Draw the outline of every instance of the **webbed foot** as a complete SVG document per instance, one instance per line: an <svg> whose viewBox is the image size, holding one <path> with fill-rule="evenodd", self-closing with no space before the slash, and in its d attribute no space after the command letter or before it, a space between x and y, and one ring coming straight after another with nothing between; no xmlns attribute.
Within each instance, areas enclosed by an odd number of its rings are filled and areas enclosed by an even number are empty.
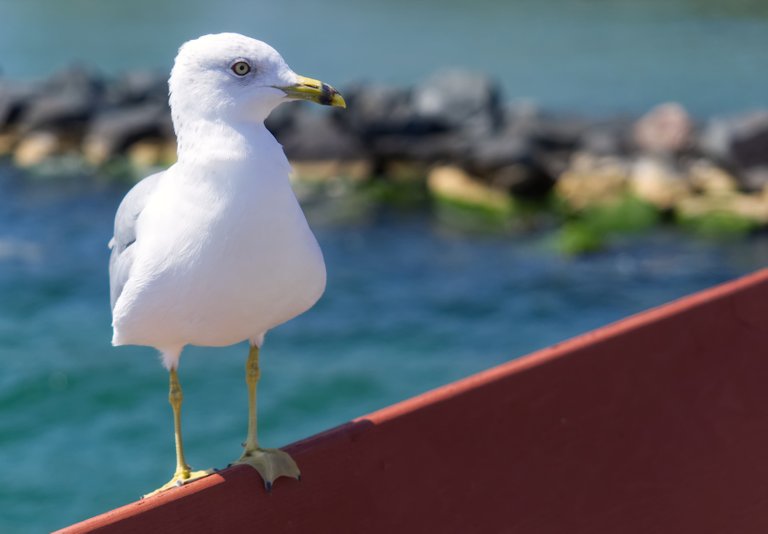
<svg viewBox="0 0 768 534"><path fill-rule="evenodd" d="M234 465L242 464L249 465L258 471L264 482L266 490L270 491L275 480L282 476L300 479L300 471L296 463L288 454L281 450L277 449L263 449L259 448L250 451L246 450L241 457Z"/></svg>

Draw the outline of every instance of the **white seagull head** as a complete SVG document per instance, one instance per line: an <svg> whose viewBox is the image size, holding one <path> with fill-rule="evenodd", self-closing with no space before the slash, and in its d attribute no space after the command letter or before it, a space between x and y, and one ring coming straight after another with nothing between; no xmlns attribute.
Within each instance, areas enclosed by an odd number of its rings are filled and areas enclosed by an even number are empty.
<svg viewBox="0 0 768 534"><path fill-rule="evenodd" d="M209 34L187 42L179 50L169 81L171 110L177 130L181 122L199 119L207 121L224 121L228 123L263 121L276 106L287 100L307 100L326 105L345 107L344 99L334 88L322 82L299 75L292 71L280 54L273 48L264 42L234 33Z"/></svg>

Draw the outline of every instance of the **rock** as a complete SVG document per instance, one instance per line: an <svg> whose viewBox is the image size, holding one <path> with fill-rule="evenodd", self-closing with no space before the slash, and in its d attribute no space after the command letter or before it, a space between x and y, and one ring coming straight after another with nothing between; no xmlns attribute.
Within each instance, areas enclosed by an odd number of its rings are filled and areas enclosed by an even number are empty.
<svg viewBox="0 0 768 534"><path fill-rule="evenodd" d="M55 133L48 131L36 131L25 136L18 144L15 150L13 157L14 164L21 168L29 168L40 164L50 157L59 153L61 146L60 139Z"/></svg>
<svg viewBox="0 0 768 534"><path fill-rule="evenodd" d="M292 128L296 117L299 114L308 112L307 108L301 103L291 103L278 106L268 117L265 122L267 128L279 141L282 135Z"/></svg>
<svg viewBox="0 0 768 534"><path fill-rule="evenodd" d="M415 116L412 106L412 95L410 90L401 88L362 84L357 84L344 89L342 93L347 103L347 109L336 115L337 120L341 122L345 128L365 140L384 135L419 135L436 132L440 129L428 121L422 120Z"/></svg>
<svg viewBox="0 0 768 534"><path fill-rule="evenodd" d="M572 152L564 149L556 150L548 150L540 149L534 155L535 161L539 169L546 175L553 185L562 174L568 169L571 160Z"/></svg>
<svg viewBox="0 0 768 534"><path fill-rule="evenodd" d="M534 145L530 138L514 129L511 129L500 135L478 137L469 139L468 149L464 162L470 172L474 174L486 175L502 167L514 164L531 164Z"/></svg>
<svg viewBox="0 0 768 534"><path fill-rule="evenodd" d="M126 153L131 164L135 169L144 170L160 167L168 167L176 158L176 147L175 143L165 140L155 139L142 139L132 144L127 148Z"/></svg>
<svg viewBox="0 0 768 534"><path fill-rule="evenodd" d="M74 65L57 72L44 82L43 87L44 91L50 94L63 93L74 93L84 95L93 99L101 97L105 86L104 80L99 76L80 65Z"/></svg>
<svg viewBox="0 0 768 534"><path fill-rule="evenodd" d="M104 105L111 107L121 107L151 102L160 104L168 102L168 86L166 74L149 71L129 71L107 85L104 94Z"/></svg>
<svg viewBox="0 0 768 534"><path fill-rule="evenodd" d="M630 119L622 117L618 117L608 120L593 122L585 127L578 144L578 149L598 156L629 156L631 144L630 135L632 123Z"/></svg>
<svg viewBox="0 0 768 534"><path fill-rule="evenodd" d="M337 122L333 120L329 114L323 113L306 112L295 115L291 125L280 136L278 140L283 146L286 154L290 160L308 160L312 161L327 160L357 160L366 158L365 151L357 138L341 128Z"/></svg>
<svg viewBox="0 0 768 534"><path fill-rule="evenodd" d="M349 179L356 182L361 182L370 178L372 174L372 170L370 162L366 160L340 161L336 160L323 160L321 161L302 161L292 162L293 173L292 178L300 182L325 182L332 179L341 178Z"/></svg>
<svg viewBox="0 0 768 534"><path fill-rule="evenodd" d="M613 204L620 201L627 195L629 180L629 164L624 160L614 157L598 157L592 154L582 152L574 155L570 168L560 176L555 185L555 193L572 209L580 211L593 206L599 206Z"/></svg>
<svg viewBox="0 0 768 534"><path fill-rule="evenodd" d="M740 175L742 188L747 191L754 192L762 191L768 184L768 166L759 166L753 167L741 171Z"/></svg>
<svg viewBox="0 0 768 534"><path fill-rule="evenodd" d="M471 143L469 150L463 165L471 174L481 177L493 186L507 191L514 195L529 196L541 196L547 193L554 183L554 177L550 175L538 164L535 154L536 150L531 139L519 134L516 129L512 129L504 135L480 138Z"/></svg>
<svg viewBox="0 0 768 534"><path fill-rule="evenodd" d="M746 169L756 167L768 167L768 110L764 110L725 118L714 119L709 122L701 135L699 142L700 148L705 154L714 159L741 169Z"/></svg>
<svg viewBox="0 0 768 534"><path fill-rule="evenodd" d="M505 190L517 197L534 197L538 198L543 197L551 190L555 182L553 178L536 165L531 165L520 163L507 165L498 169L489 175L488 180L491 185L497 188Z"/></svg>
<svg viewBox="0 0 768 534"><path fill-rule="evenodd" d="M129 146L126 151L128 158L134 168L150 168L158 165L161 159L162 149L160 143L141 140Z"/></svg>
<svg viewBox="0 0 768 534"><path fill-rule="evenodd" d="M83 130L94 111L94 104L87 94L69 90L61 93L46 93L31 101L25 108L18 120L18 128L23 133L39 130L56 130L69 135L77 135Z"/></svg>
<svg viewBox="0 0 768 534"><path fill-rule="evenodd" d="M694 127L693 121L683 106L677 103L665 103L655 107L637 121L632 129L632 138L636 147L642 152L664 155L669 155L681 152L688 148L692 145L692 135Z"/></svg>
<svg viewBox="0 0 768 534"><path fill-rule="evenodd" d="M14 148L18 141L18 137L13 133L7 132L5 133L0 133L0 157L8 155L12 153Z"/></svg>
<svg viewBox="0 0 768 534"><path fill-rule="evenodd" d="M386 176L387 181L394 183L415 183L424 184L430 169L429 163L410 160L405 160L391 159L386 161L383 168L379 169L378 176Z"/></svg>
<svg viewBox="0 0 768 534"><path fill-rule="evenodd" d="M511 213L512 207L512 199L507 193L483 183L469 175L460 168L453 166L435 167L429 174L427 180L427 187L432 195L439 199L460 205L468 206L505 214Z"/></svg>
<svg viewBox="0 0 768 534"><path fill-rule="evenodd" d="M41 93L41 88L38 84L24 83L14 83L3 79L0 83L0 129L5 129L16 124L19 118L26 110L29 106Z"/></svg>
<svg viewBox="0 0 768 534"><path fill-rule="evenodd" d="M392 135L380 136L370 141L368 148L373 160L377 162L377 167L384 167L388 161L395 160L418 162L427 164L465 161L471 149L471 140L455 132L445 132L445 133L425 135Z"/></svg>
<svg viewBox="0 0 768 534"><path fill-rule="evenodd" d="M691 189L685 178L670 165L659 159L644 157L635 162L632 168L630 176L630 190L635 196L652 204L662 210L670 209L682 199L691 195Z"/></svg>
<svg viewBox="0 0 768 534"><path fill-rule="evenodd" d="M738 194L731 197L729 205L727 209L731 213L756 223L760 225L764 225L768 224L768 203L762 194Z"/></svg>
<svg viewBox="0 0 768 534"><path fill-rule="evenodd" d="M755 225L768 225L768 200L763 194L733 194L717 196L695 196L682 199L675 208L676 215L683 220L695 220L707 217L716 216L725 217L729 219L737 218Z"/></svg>
<svg viewBox="0 0 768 534"><path fill-rule="evenodd" d="M518 146L517 152L525 155L524 164L533 164L551 179L560 175L567 168L571 153L576 147L584 126L584 121L570 117L563 117L542 113L531 103L523 101L506 106L500 132L491 137L505 138L510 140L512 144ZM522 162L516 158L516 163Z"/></svg>
<svg viewBox="0 0 768 534"><path fill-rule="evenodd" d="M723 169L706 160L698 160L691 164L688 170L688 180L695 189L707 195L717 195L730 194L736 192L738 188L738 181L729 173Z"/></svg>
<svg viewBox="0 0 768 534"><path fill-rule="evenodd" d="M74 66L56 73L40 85L39 91L27 104L19 114L18 127L23 134L35 130L47 130L56 131L61 135L68 137L79 137L91 117L100 104L105 82L97 76L78 66Z"/></svg>
<svg viewBox="0 0 768 534"><path fill-rule="evenodd" d="M173 139L173 128L166 104L146 103L122 109L109 111L97 115L89 126L82 147L86 160L93 165L101 165L124 150L130 145L144 138L165 139Z"/></svg>
<svg viewBox="0 0 768 534"><path fill-rule="evenodd" d="M507 108L498 138L507 139L509 143L518 147L513 151L524 156L523 159L515 158L515 162L534 167L543 174L542 178L547 178L546 182L539 183L545 188L534 188L540 193L549 189L555 178L563 173L569 165L571 154L577 146L587 122L579 118L540 113L532 104L518 103ZM489 151L493 150L489 145Z"/></svg>
<svg viewBox="0 0 768 534"><path fill-rule="evenodd" d="M541 147L548 150L566 150L571 151L583 144L583 137L595 123L582 118L562 115L542 114L533 123L531 132L532 136Z"/></svg>
<svg viewBox="0 0 768 534"><path fill-rule="evenodd" d="M413 93L413 112L417 117L430 121L436 125L447 130L459 129L476 134L488 134L498 129L501 124L503 113L500 102L500 90L497 84L487 76L457 69L449 69L437 72L416 86Z"/></svg>

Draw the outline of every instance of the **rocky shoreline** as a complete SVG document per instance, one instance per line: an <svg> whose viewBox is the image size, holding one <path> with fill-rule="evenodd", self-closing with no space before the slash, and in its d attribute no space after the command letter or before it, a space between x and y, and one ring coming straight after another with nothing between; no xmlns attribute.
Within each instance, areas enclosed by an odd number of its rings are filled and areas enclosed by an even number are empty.
<svg viewBox="0 0 768 534"><path fill-rule="evenodd" d="M742 231L768 226L768 109L698 122L678 103L663 103L640 117L593 118L544 112L531 103L506 101L494 80L463 70L439 71L411 88L361 84L341 88L349 107L345 110L320 110L297 104L281 106L267 122L293 163L299 181L322 183L337 180L358 184L372 182L421 188L436 202L485 215L501 222L517 217L520 206L533 201L558 211L571 226L573 252L599 247L598 234L670 220L725 231ZM10 158L14 165L35 172L61 168L62 163L104 174L128 169L135 180L157 167L167 166L175 159L175 143L167 102L166 76L134 71L110 80L78 67L58 72L45 81L23 83L0 79L0 155Z"/></svg>

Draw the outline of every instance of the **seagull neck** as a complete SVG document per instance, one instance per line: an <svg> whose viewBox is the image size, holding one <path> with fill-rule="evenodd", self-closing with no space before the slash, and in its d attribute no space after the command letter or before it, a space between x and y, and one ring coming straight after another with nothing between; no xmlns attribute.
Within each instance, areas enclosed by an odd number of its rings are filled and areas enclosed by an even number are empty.
<svg viewBox="0 0 768 534"><path fill-rule="evenodd" d="M178 162L213 161L220 160L231 161L247 160L256 157L260 158L274 152L274 148L280 146L262 122L246 122L228 123L223 121L203 119L199 119L176 124L178 148Z"/></svg>

